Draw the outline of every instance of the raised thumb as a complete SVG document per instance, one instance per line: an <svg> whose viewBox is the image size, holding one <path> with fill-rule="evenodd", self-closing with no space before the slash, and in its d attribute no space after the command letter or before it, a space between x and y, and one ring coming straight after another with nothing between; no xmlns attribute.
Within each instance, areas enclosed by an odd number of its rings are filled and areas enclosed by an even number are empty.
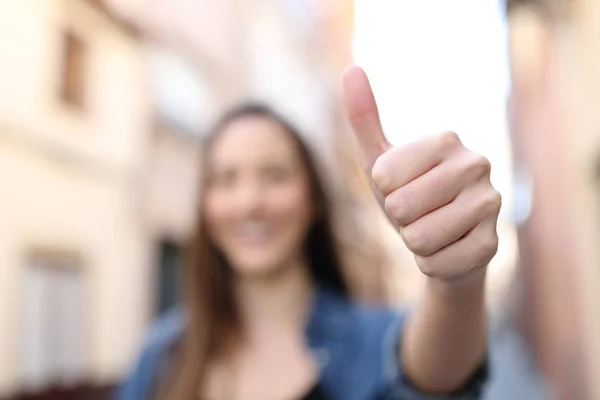
<svg viewBox="0 0 600 400"><path fill-rule="evenodd" d="M370 178L370 173L373 165L378 158L391 147L383 132L376 102L367 76L363 69L355 65L351 65L344 71L342 79L345 105L347 114L359 144L364 161L366 170Z"/></svg>

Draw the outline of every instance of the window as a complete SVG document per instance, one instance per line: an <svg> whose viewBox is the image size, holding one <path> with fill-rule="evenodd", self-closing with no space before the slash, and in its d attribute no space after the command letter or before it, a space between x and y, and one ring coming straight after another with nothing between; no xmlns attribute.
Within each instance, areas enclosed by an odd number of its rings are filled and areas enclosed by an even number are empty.
<svg viewBox="0 0 600 400"><path fill-rule="evenodd" d="M55 385L66 386L79 383L84 379L86 354L86 295L84 275L76 258L62 255L43 254L30 257L24 269L21 299L19 346L19 373L20 383L26 391L38 391Z"/></svg>
<svg viewBox="0 0 600 400"><path fill-rule="evenodd" d="M71 31L66 31L63 35L63 52L60 95L63 101L68 104L73 106L82 107L85 101L85 67L86 49L82 40Z"/></svg>
<svg viewBox="0 0 600 400"><path fill-rule="evenodd" d="M158 271L158 286L157 290L158 296L157 312L159 315L169 310L175 306L179 300L180 282L181 247L176 244L168 241L163 241L159 244Z"/></svg>

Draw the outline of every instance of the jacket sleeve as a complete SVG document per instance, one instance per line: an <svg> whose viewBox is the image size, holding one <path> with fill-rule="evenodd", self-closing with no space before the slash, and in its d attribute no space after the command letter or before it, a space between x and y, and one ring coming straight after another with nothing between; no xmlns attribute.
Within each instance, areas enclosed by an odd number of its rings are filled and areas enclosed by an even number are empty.
<svg viewBox="0 0 600 400"><path fill-rule="evenodd" d="M486 359L463 387L456 392L442 395L435 395L421 392L412 385L403 372L400 357L400 342L408 310L400 314L391 313L378 317L386 321L378 325L380 328L370 332L372 343L378 343L379 345L381 380L383 389L377 399L384 400L475 400L483 398L483 391L488 378L488 363Z"/></svg>

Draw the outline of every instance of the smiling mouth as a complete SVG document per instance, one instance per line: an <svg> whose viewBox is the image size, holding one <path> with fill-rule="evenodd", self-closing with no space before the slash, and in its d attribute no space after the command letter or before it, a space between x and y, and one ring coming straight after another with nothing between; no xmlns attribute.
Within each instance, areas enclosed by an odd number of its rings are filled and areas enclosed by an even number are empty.
<svg viewBox="0 0 600 400"><path fill-rule="evenodd" d="M262 245L267 243L271 240L272 236L272 228L268 226L268 224L261 222L248 222L239 224L235 229L235 235L236 239L245 244L250 245Z"/></svg>

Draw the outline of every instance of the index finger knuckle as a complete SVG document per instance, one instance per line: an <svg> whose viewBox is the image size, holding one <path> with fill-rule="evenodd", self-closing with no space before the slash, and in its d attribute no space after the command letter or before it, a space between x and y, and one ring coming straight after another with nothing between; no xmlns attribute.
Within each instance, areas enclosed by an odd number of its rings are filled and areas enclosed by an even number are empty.
<svg viewBox="0 0 600 400"><path fill-rule="evenodd" d="M462 147L462 143L457 133L453 131L447 131L437 136L438 145L441 150L445 152L449 152L454 150L460 147Z"/></svg>

